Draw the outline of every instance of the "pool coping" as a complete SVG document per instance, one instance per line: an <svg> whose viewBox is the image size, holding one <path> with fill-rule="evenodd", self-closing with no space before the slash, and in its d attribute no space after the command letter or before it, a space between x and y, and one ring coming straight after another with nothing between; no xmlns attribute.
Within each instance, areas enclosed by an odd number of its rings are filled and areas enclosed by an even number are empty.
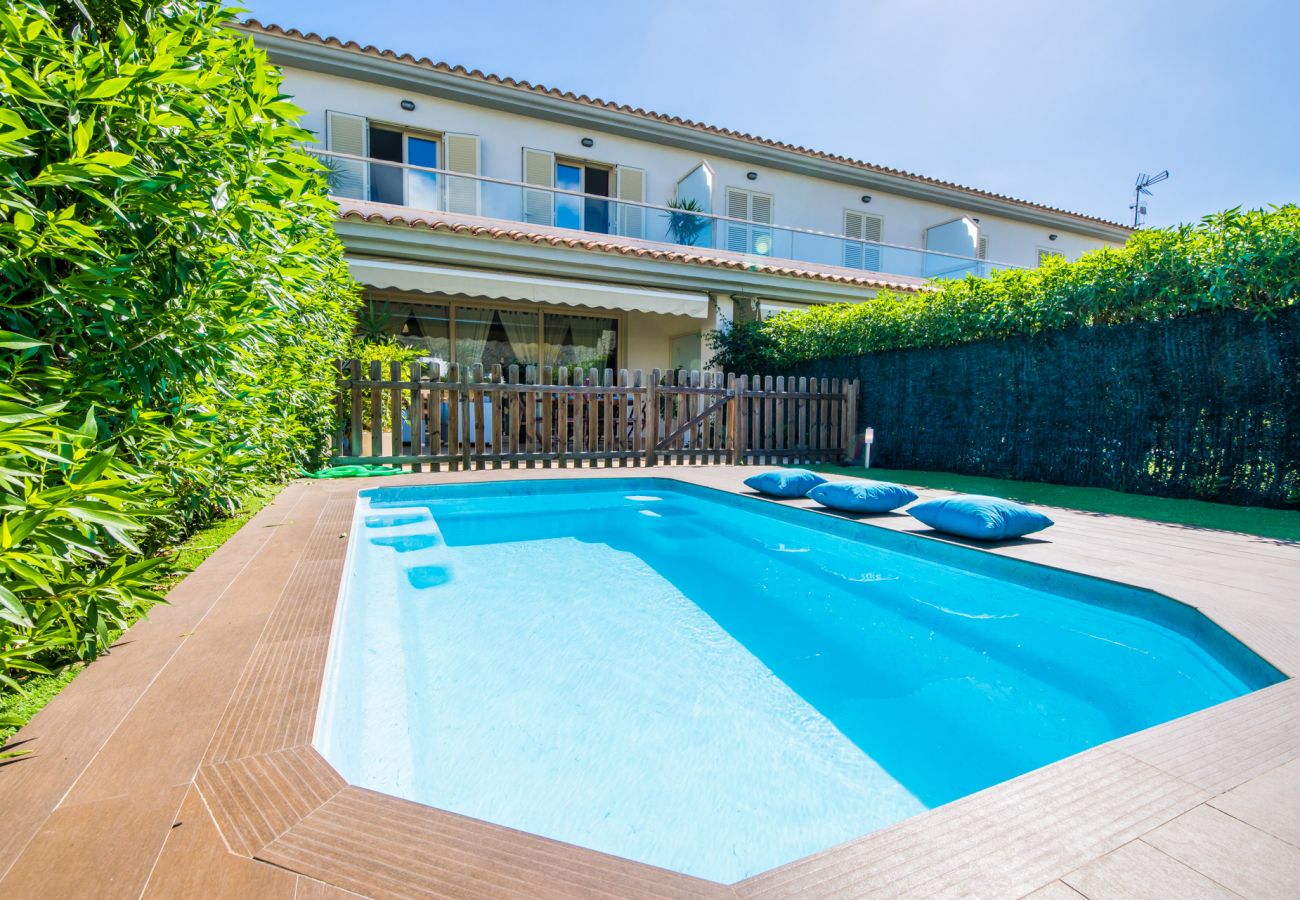
<svg viewBox="0 0 1300 900"><path fill-rule="evenodd" d="M513 470L409 476L297 487L297 503L314 502L314 516L282 550L293 564L261 627L191 779L230 856L267 863L301 877L294 885L331 886L364 895L491 896L674 896L771 897L875 893L932 895L970 891L989 896L1022 896L1161 828L1248 781L1300 759L1300 693L1295 679L1095 748L830 849L726 886L532 835L348 785L311 746L357 490L374 486L568 477L655 477L740 492L739 480L754 469L692 469ZM1270 614L1224 615L1234 607L1192 589L1167 594L1203 612L1286 673L1300 672L1300 625L1292 615L1282 628ZM80 679L64 694L75 695Z"/></svg>

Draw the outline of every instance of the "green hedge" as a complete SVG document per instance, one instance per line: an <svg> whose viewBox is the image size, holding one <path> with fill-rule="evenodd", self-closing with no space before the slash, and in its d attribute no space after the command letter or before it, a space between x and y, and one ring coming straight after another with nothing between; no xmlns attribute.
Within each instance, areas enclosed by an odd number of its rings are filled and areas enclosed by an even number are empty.
<svg viewBox="0 0 1300 900"><path fill-rule="evenodd" d="M279 74L250 40L225 27L233 15L211 2L93 3L95 26L80 21L66 3L44 5L30 0L10 0L0 7L0 347L0 640L0 689L17 687L24 677L100 653L109 635L158 598L153 589L166 565L159 552L207 519L231 510L256 487L316 464L331 426L332 368L351 332L356 300L333 226L321 168L297 149L310 136L294 124L300 112L279 93ZM126 9L131 24L107 19L112 9Z"/></svg>
<svg viewBox="0 0 1300 900"><path fill-rule="evenodd" d="M872 465L1056 484L1107 488L1129 493L1288 509L1300 504L1300 304L1263 319L1235 310L1148 321L1080 327L944 347L895 350L810 361L788 370L797 375L861 379L859 422L875 431Z"/></svg>
<svg viewBox="0 0 1300 900"><path fill-rule="evenodd" d="M712 337L715 366L739 372L776 372L806 360L909 348L939 347L1087 325L1163 319L1205 311L1242 309L1265 317L1300 300L1300 207L1290 205L1268 211L1232 210L1205 218L1200 224L1136 232L1123 248L1095 250L1073 263L1052 257L1038 269L1002 271L987 277L939 282L933 290L905 294L885 292L865 303L826 305L805 311L781 313L760 323L742 323Z"/></svg>

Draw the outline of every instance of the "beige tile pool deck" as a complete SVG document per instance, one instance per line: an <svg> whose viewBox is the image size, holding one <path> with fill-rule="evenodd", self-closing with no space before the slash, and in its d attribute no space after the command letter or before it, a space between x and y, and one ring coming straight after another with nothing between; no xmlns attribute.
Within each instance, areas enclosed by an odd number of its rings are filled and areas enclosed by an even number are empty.
<svg viewBox="0 0 1300 900"><path fill-rule="evenodd" d="M309 745L355 494L367 486L562 477L666 477L737 492L754 467L640 469L486 471L291 485L179 586L168 599L46 707L12 742L32 753L0 768L0 898L161 897L299 898L380 897L1022 897L1048 898L1199 897L1300 897L1300 682L1294 680L1101 746L877 832L732 885L714 884L348 786ZM1300 544L1072 511L1048 510L1058 524L1042 536L992 547L990 552L1154 589L1200 609L1289 675L1300 673ZM874 526L934 535L908 516L866 518Z"/></svg>

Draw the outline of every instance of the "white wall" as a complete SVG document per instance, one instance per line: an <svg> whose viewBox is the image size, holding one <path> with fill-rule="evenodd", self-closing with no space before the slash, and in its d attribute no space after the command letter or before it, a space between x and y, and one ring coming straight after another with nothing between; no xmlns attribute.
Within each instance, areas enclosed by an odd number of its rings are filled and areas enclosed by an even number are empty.
<svg viewBox="0 0 1300 900"><path fill-rule="evenodd" d="M709 321L687 316L675 316L636 312L629 312L627 318L626 351L626 367L630 370L641 369L647 373L654 368L665 369L670 365L672 339L686 334L701 335L710 328Z"/></svg>
<svg viewBox="0 0 1300 900"><path fill-rule="evenodd" d="M629 165L646 170L646 203L662 204L672 197L676 182L702 161L700 155L679 149L420 95L415 95L389 87L286 67L284 89L307 112L302 125L324 138L326 109L423 130L461 132L480 136L482 175L513 181L522 180L522 147L551 151L558 155L612 165ZM970 214L968 210L872 191L870 204L861 203L862 188L787 172L754 167L717 157L708 159L716 174L713 210L723 212L725 188L731 186L773 194L773 223L839 234L843 231L843 210L848 209L883 217L883 242L922 247L926 228L957 216ZM1023 266L1035 266L1039 248L1057 250L1070 259L1105 242L1060 228L1048 228L980 213L975 215L988 242L988 259ZM401 99L413 99L417 108L409 113L399 107ZM583 136L595 139L591 149L581 147ZM756 181L746 180L747 171L757 171ZM1049 242L1049 233L1056 233L1059 239Z"/></svg>

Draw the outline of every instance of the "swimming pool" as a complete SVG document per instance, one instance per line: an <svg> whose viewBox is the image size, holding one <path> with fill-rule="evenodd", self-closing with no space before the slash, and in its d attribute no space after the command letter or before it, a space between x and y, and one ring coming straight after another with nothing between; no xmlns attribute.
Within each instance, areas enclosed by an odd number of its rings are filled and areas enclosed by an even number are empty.
<svg viewBox="0 0 1300 900"><path fill-rule="evenodd" d="M384 488L363 492L358 504L315 742L350 783L477 818L713 880L730 882L859 836L1092 746L1280 681L1281 674L1194 610L1150 592L670 480L630 478Z"/></svg>

